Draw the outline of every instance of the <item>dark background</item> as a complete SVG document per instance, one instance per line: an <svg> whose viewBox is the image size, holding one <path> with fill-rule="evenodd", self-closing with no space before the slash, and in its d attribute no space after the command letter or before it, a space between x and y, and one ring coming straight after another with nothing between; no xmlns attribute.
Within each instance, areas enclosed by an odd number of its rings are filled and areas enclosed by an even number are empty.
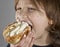
<svg viewBox="0 0 60 47"><path fill-rule="evenodd" d="M14 22L15 20L15 15L14 4L14 0L0 0L0 47L6 47L7 43L3 38L3 34L2 36L3 31L7 24L8 25L10 23Z"/></svg>

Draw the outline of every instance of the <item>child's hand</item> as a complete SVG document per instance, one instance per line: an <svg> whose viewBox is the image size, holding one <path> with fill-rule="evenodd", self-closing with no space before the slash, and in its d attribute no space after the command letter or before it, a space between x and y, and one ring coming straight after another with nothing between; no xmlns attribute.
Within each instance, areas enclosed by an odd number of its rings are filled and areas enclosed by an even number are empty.
<svg viewBox="0 0 60 47"><path fill-rule="evenodd" d="M15 47L32 47L34 40L34 36L33 38L34 34L32 31L30 31L27 36L28 37L23 37L22 40L17 44L13 46ZM11 45L11 47L12 47L12 46Z"/></svg>

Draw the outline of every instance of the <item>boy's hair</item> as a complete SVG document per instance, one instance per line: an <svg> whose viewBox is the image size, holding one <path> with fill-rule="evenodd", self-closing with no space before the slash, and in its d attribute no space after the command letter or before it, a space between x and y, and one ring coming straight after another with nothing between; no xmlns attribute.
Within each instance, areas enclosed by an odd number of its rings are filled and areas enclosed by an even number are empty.
<svg viewBox="0 0 60 47"><path fill-rule="evenodd" d="M49 19L53 20L53 24L51 25L50 25L49 29L50 27L49 32L51 37L54 43L53 44L55 43L56 44L54 45L59 44L60 46L60 0L37 0L37 2L41 2L43 4L46 14L48 18ZM57 46L55 46L55 47L56 47Z"/></svg>
<svg viewBox="0 0 60 47"><path fill-rule="evenodd" d="M52 44L55 44L60 45L60 0L32 0L35 2L36 1L40 6L41 4L39 3L42 3L45 11L48 18L49 19L53 20L53 25L50 25L49 30L50 35L54 43ZM16 6L19 0L15 0L15 9L16 11ZM59 47L57 46L55 45L55 47ZM36 4L35 3L35 5L36 5Z"/></svg>

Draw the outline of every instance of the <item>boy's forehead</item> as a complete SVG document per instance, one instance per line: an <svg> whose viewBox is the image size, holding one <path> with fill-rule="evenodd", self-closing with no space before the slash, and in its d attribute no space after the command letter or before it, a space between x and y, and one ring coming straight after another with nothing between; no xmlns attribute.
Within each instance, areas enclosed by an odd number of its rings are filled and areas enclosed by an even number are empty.
<svg viewBox="0 0 60 47"><path fill-rule="evenodd" d="M19 0L18 5L17 3L17 7L22 6L26 6L35 7L34 2L33 4L32 0Z"/></svg>

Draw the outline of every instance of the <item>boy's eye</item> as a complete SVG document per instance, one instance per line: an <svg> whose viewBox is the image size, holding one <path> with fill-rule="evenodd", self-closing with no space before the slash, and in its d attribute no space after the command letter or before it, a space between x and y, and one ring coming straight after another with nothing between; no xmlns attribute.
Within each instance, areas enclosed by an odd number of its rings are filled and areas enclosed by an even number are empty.
<svg viewBox="0 0 60 47"><path fill-rule="evenodd" d="M29 13L30 12L32 12L38 9L33 8L28 8Z"/></svg>

